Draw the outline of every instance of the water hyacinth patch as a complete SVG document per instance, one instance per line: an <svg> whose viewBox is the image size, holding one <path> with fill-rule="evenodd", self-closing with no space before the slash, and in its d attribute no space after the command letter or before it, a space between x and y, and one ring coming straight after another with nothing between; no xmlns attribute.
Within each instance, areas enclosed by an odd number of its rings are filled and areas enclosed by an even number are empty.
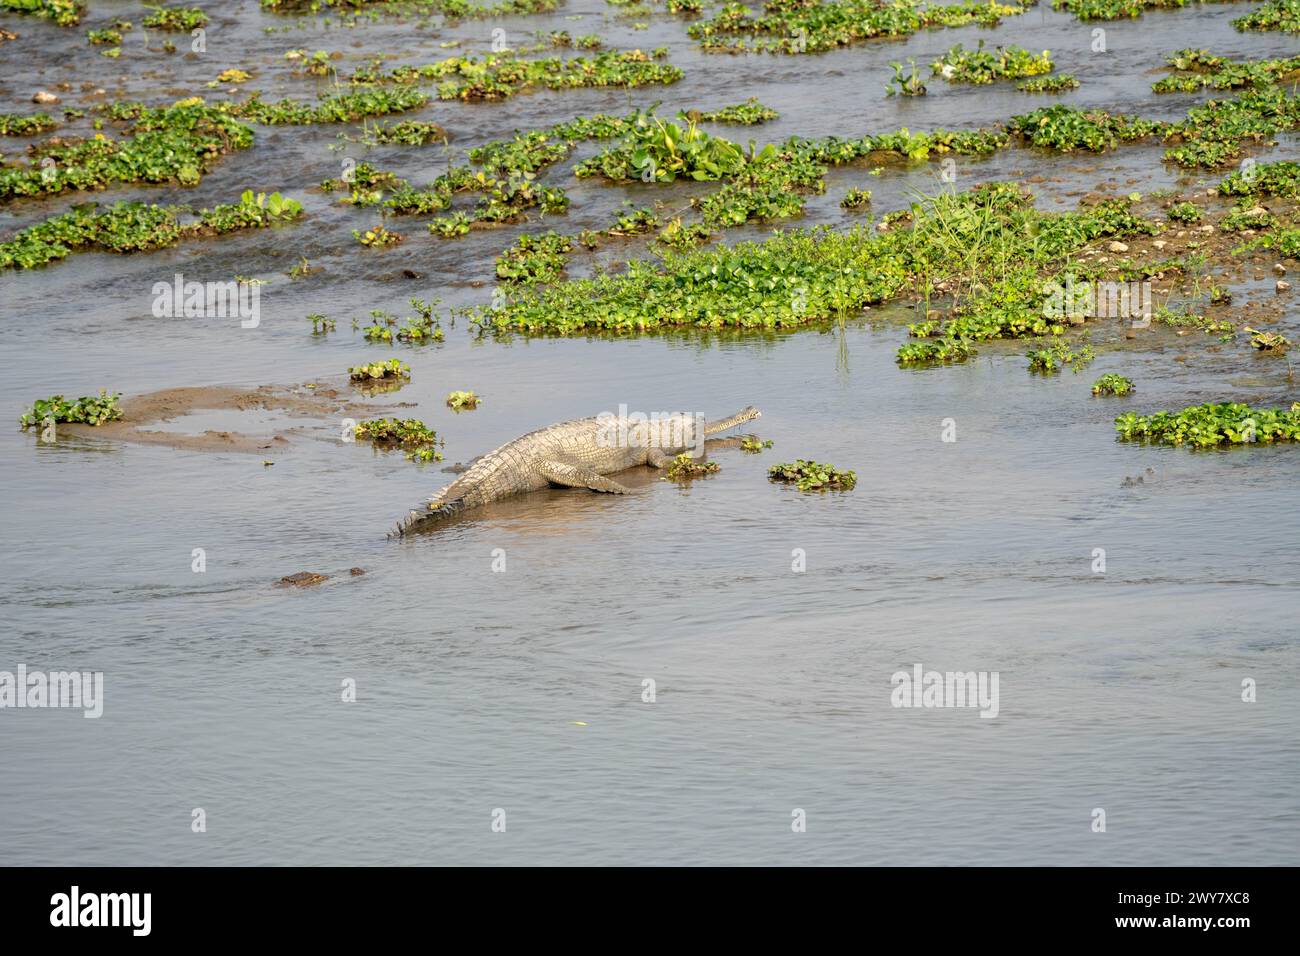
<svg viewBox="0 0 1300 956"><path fill-rule="evenodd" d="M1290 340L1279 333L1257 330L1246 326L1243 331L1251 335L1250 344L1253 349L1280 355L1285 354L1291 344Z"/></svg>
<svg viewBox="0 0 1300 956"><path fill-rule="evenodd" d="M60 26L76 26L85 11L85 4L80 0L0 0L0 10L37 16L50 20Z"/></svg>
<svg viewBox="0 0 1300 956"><path fill-rule="evenodd" d="M1171 220L1184 223L1196 223L1203 217L1200 207L1191 202L1183 201L1174 204L1168 208L1168 215Z"/></svg>
<svg viewBox="0 0 1300 956"><path fill-rule="evenodd" d="M224 109L231 114L264 125L306 125L353 122L367 118L405 112L423 107L428 103L429 97L421 91L412 89L365 89L344 93L331 94L320 98L315 105L285 98L275 103L264 103L257 94L242 103L224 105Z"/></svg>
<svg viewBox="0 0 1300 956"><path fill-rule="evenodd" d="M1194 92L1203 89L1227 90L1248 87L1264 87L1278 83L1300 72L1300 56L1284 59L1233 61L1225 57L1215 56L1203 49L1184 49L1170 56L1166 62L1177 72L1156 82L1152 87L1155 93Z"/></svg>
<svg viewBox="0 0 1300 956"><path fill-rule="evenodd" d="M913 0L825 0L816 4L793 0L767 0L762 15L739 3L725 3L709 18L692 24L687 32L707 52L726 53L761 52L799 55L826 51L878 38L902 38L927 28L955 27L970 25L995 26L1005 17L1021 14L1029 7L995 2L964 2L942 5L926 5Z"/></svg>
<svg viewBox="0 0 1300 956"><path fill-rule="evenodd" d="M952 83L988 84L997 80L1016 79L1050 73L1053 67L1050 51L1044 50L1037 55L1018 46L998 47L993 51L984 50L984 41L980 40L977 50L967 50L960 44L953 47L930 66L933 73Z"/></svg>
<svg viewBox="0 0 1300 956"><path fill-rule="evenodd" d="M773 440L762 440L754 436L743 436L740 441L740 447L743 452L755 454L760 453L764 450L772 448L774 444Z"/></svg>
<svg viewBox="0 0 1300 956"><path fill-rule="evenodd" d="M496 274L500 279L528 284L554 282L563 275L568 253L573 249L573 238L552 232L540 235L520 235L514 246L502 253L496 261Z"/></svg>
<svg viewBox="0 0 1300 956"><path fill-rule="evenodd" d="M472 390L468 391L451 391L446 398L446 403L453 411L472 410L478 407L480 399Z"/></svg>
<svg viewBox="0 0 1300 956"><path fill-rule="evenodd" d="M679 482L688 482L696 478L705 477L719 471L720 467L717 463L707 459L695 458L688 452L675 456L665 471L665 475L668 480Z"/></svg>
<svg viewBox="0 0 1300 956"><path fill-rule="evenodd" d="M97 426L106 421L120 420L123 414L117 404L121 393L108 394L107 390L101 389L98 396L83 397L70 401L59 395L36 401L19 419L21 429L25 430L48 422L61 423L79 423Z"/></svg>
<svg viewBox="0 0 1300 956"><path fill-rule="evenodd" d="M1018 91L1030 93L1057 93L1077 89L1080 85L1079 81L1071 74L1054 74L1046 76L1040 76L1025 80L1015 85Z"/></svg>
<svg viewBox="0 0 1300 956"><path fill-rule="evenodd" d="M1191 406L1176 412L1163 411L1148 415L1125 413L1115 419L1115 427L1120 439L1205 448L1223 445L1266 443L1300 440L1300 403L1294 403L1289 410L1254 408L1242 403L1223 402Z"/></svg>
<svg viewBox="0 0 1300 956"><path fill-rule="evenodd" d="M763 105L755 98L750 98L742 103L700 113L700 119L704 121L740 125L755 125L777 119L780 115L777 111Z"/></svg>
<svg viewBox="0 0 1300 956"><path fill-rule="evenodd" d="M474 57L451 57L435 63L418 66L400 66L384 74L373 68L360 70L351 78L354 84L408 84L438 81L437 94L441 100L479 100L502 99L536 89L558 90L595 87L631 88L674 83L682 78L683 72L675 66L658 62L648 53L635 49L600 53L593 57L526 59L500 54L488 55L481 61Z"/></svg>
<svg viewBox="0 0 1300 956"><path fill-rule="evenodd" d="M768 472L769 481L781 483L794 483L799 490L806 492L835 490L840 491L850 490L856 486L856 473L851 470L841 470L832 465L811 460L799 459L792 463L782 463L771 466Z"/></svg>
<svg viewBox="0 0 1300 956"><path fill-rule="evenodd" d="M840 206L846 209L859 209L864 208L870 204L872 194L870 190L859 188L852 188L846 192L845 196L841 199Z"/></svg>
<svg viewBox="0 0 1300 956"><path fill-rule="evenodd" d="M173 7L157 6L148 8L153 11L142 20L142 27L172 32L188 32L207 25L210 19L204 11L196 7Z"/></svg>
<svg viewBox="0 0 1300 956"><path fill-rule="evenodd" d="M30 115L23 115L11 113L0 113L0 135L13 136L30 136L49 131L57 127L57 123L52 117L45 113L38 113Z"/></svg>
<svg viewBox="0 0 1300 956"><path fill-rule="evenodd" d="M349 368L350 381L365 383L380 380L407 380L411 377L409 367L398 359L392 358Z"/></svg>
<svg viewBox="0 0 1300 956"><path fill-rule="evenodd" d="M1114 148L1122 143L1134 142L1164 131L1166 124L1098 110L1086 110L1059 104L1049 107L1044 107L1027 114L1013 116L1008 125L1010 131L1021 136L1033 146L1065 152L1081 149L1098 152Z"/></svg>
<svg viewBox="0 0 1300 956"><path fill-rule="evenodd" d="M1056 339L1046 347L1038 349L1032 349L1027 352L1029 371L1044 374L1058 373L1068 365L1076 374L1093 361L1095 353L1090 345L1085 344L1077 351L1068 343L1060 339Z"/></svg>
<svg viewBox="0 0 1300 956"><path fill-rule="evenodd" d="M422 462L443 460L438 448L445 443L423 421L415 419L402 419L382 418L362 421L353 427L356 440L367 440L382 448L399 448L404 450L408 459Z"/></svg>
<svg viewBox="0 0 1300 956"><path fill-rule="evenodd" d="M1125 397L1135 389L1132 381L1124 376L1114 373L1107 373L1098 378L1092 387L1091 391L1094 396L1106 396Z"/></svg>
<svg viewBox="0 0 1300 956"><path fill-rule="evenodd" d="M1266 163L1256 163L1247 170L1238 170L1224 179L1217 188L1220 194L1227 196L1249 196L1259 194L1267 194L1289 199L1300 199L1300 163L1292 160Z"/></svg>
<svg viewBox="0 0 1300 956"><path fill-rule="evenodd" d="M8 242L0 244L0 268L32 268L62 259L74 251L86 249L100 249L122 253L153 250L171 246L187 238L224 234L247 228L258 228L298 218L302 211L301 205L276 193L270 197L246 191L239 202L201 210L196 221L183 223L181 218L191 211L186 207L168 207L121 201L100 212L94 202L21 230Z"/></svg>
<svg viewBox="0 0 1300 956"><path fill-rule="evenodd" d="M1239 31L1277 31L1289 33L1300 33L1300 0L1269 0L1260 7L1248 14L1232 21L1233 27Z"/></svg>
<svg viewBox="0 0 1300 956"><path fill-rule="evenodd" d="M174 182L194 186L217 157L252 146L252 131L218 107L205 105L199 96L162 108L149 108L137 103L114 104L104 110L110 120L127 122L128 139L112 140L98 132L92 139L49 146L43 152L53 165L0 167L0 198L54 194L76 189L102 189L118 183L153 183Z"/></svg>

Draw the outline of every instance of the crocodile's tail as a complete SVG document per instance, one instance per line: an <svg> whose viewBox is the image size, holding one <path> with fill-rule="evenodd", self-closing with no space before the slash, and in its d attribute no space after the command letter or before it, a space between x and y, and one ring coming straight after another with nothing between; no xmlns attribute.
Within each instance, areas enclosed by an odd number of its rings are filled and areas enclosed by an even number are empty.
<svg viewBox="0 0 1300 956"><path fill-rule="evenodd" d="M406 518L399 522L394 531L389 534L389 538L399 538L422 531L431 530L434 526L455 516L465 510L465 500L459 499L440 502L436 504L430 503L409 512Z"/></svg>

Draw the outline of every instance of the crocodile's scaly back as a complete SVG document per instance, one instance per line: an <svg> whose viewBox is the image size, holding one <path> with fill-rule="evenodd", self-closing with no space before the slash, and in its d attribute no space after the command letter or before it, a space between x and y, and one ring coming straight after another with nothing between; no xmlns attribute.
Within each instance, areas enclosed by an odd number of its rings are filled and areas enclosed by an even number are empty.
<svg viewBox="0 0 1300 956"><path fill-rule="evenodd" d="M734 416L703 425L702 436L698 417L679 414L651 420L607 415L563 422L530 432L505 444L476 460L466 472L432 496L424 507L411 511L395 530L396 537L431 527L472 508L519 494L540 490L553 483L586 487L593 490L623 492L627 490L602 477L685 451L706 437L760 416L752 405Z"/></svg>

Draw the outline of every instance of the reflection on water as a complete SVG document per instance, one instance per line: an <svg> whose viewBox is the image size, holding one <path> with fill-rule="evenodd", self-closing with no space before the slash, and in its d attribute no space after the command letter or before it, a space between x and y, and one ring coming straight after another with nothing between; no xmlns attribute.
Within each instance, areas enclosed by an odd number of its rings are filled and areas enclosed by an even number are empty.
<svg viewBox="0 0 1300 956"><path fill-rule="evenodd" d="M310 423L268 469L257 455L206 454L69 437L52 446L0 429L7 535L0 567L0 667L104 670L105 716L30 710L0 713L0 839L13 863L93 863L922 863L1273 864L1294 860L1300 699L1295 641L1300 571L1296 448L1207 453L1116 444L1110 421L1121 408L1165 408L1225 396L1274 405L1296 399L1284 367L1241 351L1211 355L1170 335L1144 351L1105 344L1087 376L1029 377L1019 347L993 344L966 367L903 373L892 362L906 310L876 310L839 333L473 343L457 328L440 347L403 350L413 381L399 395L445 439L448 462L464 462L536 426L615 409L763 410L752 430L776 445L760 456L719 448L720 473L681 488L648 469L622 475L626 497L551 490L496 504L429 535L388 542L391 523L453 476L367 447L322 440L338 423ZM450 305L480 302L505 231L360 257L348 234L357 214L308 194L312 226L142 257L85 256L49 271L5 277L3 406L14 414L36 394L147 390L182 384L301 382L334 375L379 353L347 330L347 318L437 293ZM994 122L1031 100L1012 91L940 89L923 104L883 99L888 59L928 56L987 33L947 30L816 58L705 58L684 42L679 23L656 17L645 35L591 16L581 26L620 44L670 45L689 77L663 92L664 110L758 97L784 113L764 137ZM1006 22L998 38L1052 51L1084 84L1069 100L1158 113L1190 101L1132 93L1160 51L1202 45L1230 55L1278 53L1279 37L1238 35L1226 25L1235 10L1206 7L1107 26L1113 57L1089 58L1085 27L1044 8ZM253 155L227 159L194 191L146 190L199 203L223 200L251 183L295 192L335 171L334 129L263 133ZM178 267L266 276L261 329L148 317L149 287ZM1105 179L1148 189L1174 181L1153 148L1048 163L1024 152L962 167L971 180L1038 172L1048 206ZM420 116L447 123L460 146L589 111L624 109L626 93L523 96L499 106L436 104ZM1000 672L1001 714L890 708L890 674L914 666ZM858 470L854 492L813 497L766 481L768 465L807 456ZM392 26L357 29L367 53L395 49L431 61L442 39L484 32L482 23L415 37ZM578 184L564 230L605 226L629 190ZM924 167L871 179L878 213L897 206L934 171ZM290 89L277 72L285 37L263 38L249 2L248 61ZM866 171L837 170L805 221L843 223L836 197ZM437 153L400 147L374 160L418 180ZM1091 378L1114 370L1139 383L1130 400L1092 399ZM453 416L442 398L462 386L486 397L479 411ZM278 578L305 569L331 576L312 589L274 588ZM19 91L57 81L23 62L8 82ZM179 87L210 78L210 65L173 60ZM291 285L282 275L304 253L325 272ZM304 315L335 315L343 332L312 339ZM57 40L90 71L101 70L79 36ZM519 20L520 29L574 28L558 16ZM53 203L0 212L4 224L38 214ZM152 95L154 85L135 79L113 95ZM791 836L790 811L807 811L808 833ZM190 832L192 808L206 809L208 833ZM1107 810L1108 833L1089 831L1095 807ZM505 836L489 829L495 807L509 813ZM1258 702L1241 702L1243 679L1258 682ZM943 419L956 420L957 442L940 441ZM356 703L339 699L347 678L356 681Z"/></svg>

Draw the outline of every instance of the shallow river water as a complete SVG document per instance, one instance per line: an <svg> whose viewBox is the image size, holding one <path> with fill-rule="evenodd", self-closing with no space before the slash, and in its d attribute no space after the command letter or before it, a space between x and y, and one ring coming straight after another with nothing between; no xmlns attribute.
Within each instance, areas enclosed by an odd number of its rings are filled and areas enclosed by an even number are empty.
<svg viewBox="0 0 1300 956"><path fill-rule="evenodd" d="M1300 845L1300 493L1300 449L1289 446L1201 452L1116 443L1113 416L1229 399L1280 407L1300 398L1285 362L1154 329L1130 347L1105 337L1087 374L1030 377L1021 345L988 346L968 365L905 373L893 361L910 309L881 307L844 327L759 336L473 340L460 321L442 345L399 351L414 380L394 396L446 439L445 463L421 466L340 440L337 420L307 422L269 456L196 451L0 429L6 545L0 558L0 669L103 671L103 717L50 709L0 712L0 841L8 863L1293 864ZM468 306L490 297L493 261L520 226L441 243L412 222L402 247L364 251L350 236L378 219L308 190L350 155L424 183L464 148L523 129L662 100L661 115L758 98L783 114L765 127L720 129L738 139L986 126L1057 99L932 81L926 99L884 98L889 60L928 62L959 41L1047 48L1083 85L1060 100L1173 118L1198 97L1150 94L1162 57L1189 45L1236 57L1294 53L1294 37L1234 32L1228 22L1256 4L1214 4L1094 26L1040 7L993 30L942 30L814 57L704 56L660 7L644 32L594 0L572 1L551 15L425 27L383 23L274 32L254 1L216 4L203 57L125 49L116 62L95 55L83 31L139 7L91 0L92 17L76 31L0 16L26 46L0 45L3 109L28 112L31 91L86 79L117 97L167 102L196 91L224 67L255 67L268 98L309 95L318 83L291 76L281 54L293 46L343 50L351 69L378 52L412 64L489 47L492 30L598 32L614 47L666 45L687 77L671 87L522 95L497 104L439 104L409 115L446 125L454 147L335 148L340 127L256 128L256 146L221 160L196 188L117 189L101 197L213 204L252 186L303 199L305 222L143 255L79 254L45 269L0 275L4 367L0 411L12 420L38 395L338 380L346 366L387 355L349 327L374 307L400 312L412 295ZM453 476L442 472L537 426L609 410L689 410L720 418L750 403L764 416L747 429L776 444L761 456L719 450L720 473L683 490L648 471L627 478L629 497L550 490L499 504L430 536L387 541L392 522ZM1067 208L1100 182L1143 191L1191 185L1146 146L1066 160L1010 149L987 161L959 161L959 184L1034 176L1045 208ZM242 330L236 320L153 318L150 288L173 274L264 277L261 326ZM891 674L924 669L999 673L999 712L891 707ZM834 169L798 224L849 224L837 200L850 185L871 187L877 216L939 185L933 164L868 174L865 166ZM543 177L571 190L571 212L523 230L604 228L624 201L685 200L687 191L574 180L569 160ZM768 484L768 464L805 456L857 470L854 492L816 497ZM66 196L0 207L0 236L87 198ZM1092 400L1088 383L1113 370L1140 383L1130 399ZM208 413L170 429L273 428L279 423ZM484 397L479 410L454 416L442 397L464 387ZM332 576L314 589L275 588L277 578L304 569ZM339 331L313 339L303 316L333 315ZM323 272L293 284L283 275L302 255ZM1278 329L1296 338L1300 317L1292 298ZM631 244L599 253L601 263L645 252ZM1260 156L1300 157L1294 136ZM1108 54L1091 52L1094 27L1105 27ZM1242 702L1244 679L1257 682L1258 701Z"/></svg>

